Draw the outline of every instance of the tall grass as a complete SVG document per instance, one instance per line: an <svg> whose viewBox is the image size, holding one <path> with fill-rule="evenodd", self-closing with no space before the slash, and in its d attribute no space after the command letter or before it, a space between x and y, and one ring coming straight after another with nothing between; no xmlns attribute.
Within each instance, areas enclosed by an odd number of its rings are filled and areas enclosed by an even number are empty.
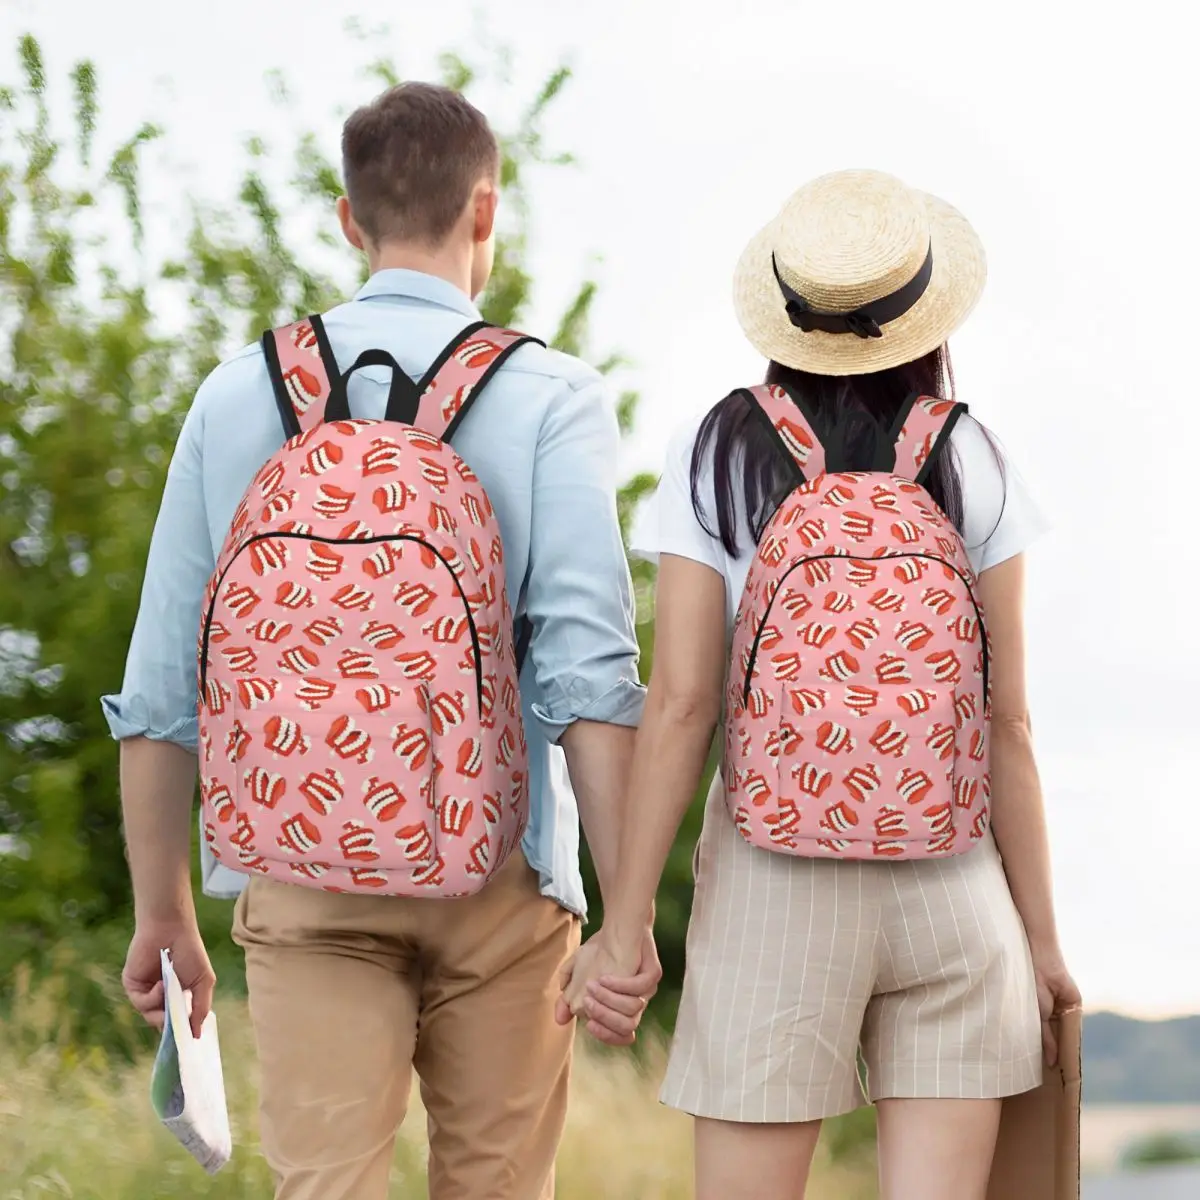
<svg viewBox="0 0 1200 1200"><path fill-rule="evenodd" d="M18 973L7 1014L0 1025L0 1197L6 1200L42 1200L53 1196L78 1200L134 1200L271 1197L271 1175L257 1153L255 1134L256 1079L253 1048L244 1001L229 998L217 1005L236 1152L229 1166L215 1178L206 1177L157 1123L148 1105L149 1053L125 1063L99 1049L80 1049L71 1036L71 997L61 977L37 980L27 971ZM692 1195L690 1120L657 1104L656 1091L666 1055L661 1040L654 1039L640 1059L624 1053L602 1053L581 1041L574 1078L568 1126L560 1153L557 1196L562 1200L685 1200ZM809 1194L810 1200L875 1200L871 1163L858 1151L834 1165L825 1146ZM426 1197L424 1117L417 1093L398 1142L390 1196L395 1200Z"/></svg>

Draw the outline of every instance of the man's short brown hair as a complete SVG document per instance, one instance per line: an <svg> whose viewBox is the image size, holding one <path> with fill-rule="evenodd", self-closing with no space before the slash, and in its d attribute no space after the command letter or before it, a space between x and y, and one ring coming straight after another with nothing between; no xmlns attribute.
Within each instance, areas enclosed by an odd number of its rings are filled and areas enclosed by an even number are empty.
<svg viewBox="0 0 1200 1200"><path fill-rule="evenodd" d="M476 183L485 175L498 176L500 149L485 117L459 93L443 86L414 82L397 85L353 113L345 123L342 138L344 180L353 215L362 232L374 242L401 240L437 245L445 239L460 216Z"/></svg>

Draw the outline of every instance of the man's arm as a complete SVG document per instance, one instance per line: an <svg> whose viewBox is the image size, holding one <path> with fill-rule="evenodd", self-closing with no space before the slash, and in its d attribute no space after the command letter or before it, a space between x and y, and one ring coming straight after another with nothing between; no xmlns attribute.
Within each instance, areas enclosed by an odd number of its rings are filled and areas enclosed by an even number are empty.
<svg viewBox="0 0 1200 1200"><path fill-rule="evenodd" d="M214 565L201 476L201 415L195 404L184 423L171 463L150 548L138 615L120 695L103 698L111 731L121 742L121 790L126 842L134 893L135 929L122 979L131 1001L152 1025L162 1026L163 1002L159 951L169 948L180 985L193 993L192 1025L197 1032L211 1005L214 976L199 936L190 880L193 803L197 772L196 641L204 592Z"/></svg>
<svg viewBox="0 0 1200 1200"><path fill-rule="evenodd" d="M563 746L580 816L606 903L611 896L626 776L644 697L637 673L638 648L634 628L632 586L617 514L616 497L620 435L613 404L603 381L595 376L576 389L565 385L551 402L541 428L534 466L529 570L526 596L527 614L533 626L530 655L542 702L532 708L547 738Z"/></svg>

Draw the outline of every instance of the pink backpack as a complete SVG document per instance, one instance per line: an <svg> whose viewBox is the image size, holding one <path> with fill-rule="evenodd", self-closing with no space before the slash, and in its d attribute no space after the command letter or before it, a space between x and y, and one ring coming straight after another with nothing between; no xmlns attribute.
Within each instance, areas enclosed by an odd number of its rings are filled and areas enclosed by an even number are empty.
<svg viewBox="0 0 1200 1200"><path fill-rule="evenodd" d="M528 816L527 754L518 687L518 650L505 586L504 557L497 517L478 479L449 445L454 432L506 357L531 338L480 324L469 327L417 384L384 351L366 351L345 374L339 373L321 319L316 316L263 335L264 353L288 441L260 469L237 510L206 596L199 645L201 785L205 837L216 859L236 870L333 891L369 890L390 895L444 897L475 893L499 869L521 838ZM351 418L345 385L353 371L368 365L389 365L393 378L382 422Z"/></svg>
<svg viewBox="0 0 1200 1200"><path fill-rule="evenodd" d="M736 617L727 695L724 770L727 804L745 840L766 849L808 857L921 858L967 852L988 827L988 756L989 713L988 646L974 575L961 537L922 485L965 405L927 397L911 400L894 425L895 462L872 471L825 471L825 451L814 430L815 422L783 388L763 385L744 392L798 469L799 481L763 531Z"/></svg>

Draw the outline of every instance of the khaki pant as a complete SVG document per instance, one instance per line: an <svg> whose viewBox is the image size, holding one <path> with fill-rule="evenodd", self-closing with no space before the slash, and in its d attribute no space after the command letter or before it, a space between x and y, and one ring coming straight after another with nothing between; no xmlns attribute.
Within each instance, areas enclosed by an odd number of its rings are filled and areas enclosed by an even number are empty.
<svg viewBox="0 0 1200 1200"><path fill-rule="evenodd" d="M397 1132L404 1117L415 1066L428 1116L430 1200L548 1200L554 1195L553 1162L565 1119L573 1029L554 1023L558 970L579 943L579 921L538 892L536 876L517 852L488 886L475 896L457 900L417 900L329 893L254 878L238 902L233 937L245 950L250 1003L262 1075L261 1132L263 1150L277 1178L277 1200L384 1200Z"/></svg>

